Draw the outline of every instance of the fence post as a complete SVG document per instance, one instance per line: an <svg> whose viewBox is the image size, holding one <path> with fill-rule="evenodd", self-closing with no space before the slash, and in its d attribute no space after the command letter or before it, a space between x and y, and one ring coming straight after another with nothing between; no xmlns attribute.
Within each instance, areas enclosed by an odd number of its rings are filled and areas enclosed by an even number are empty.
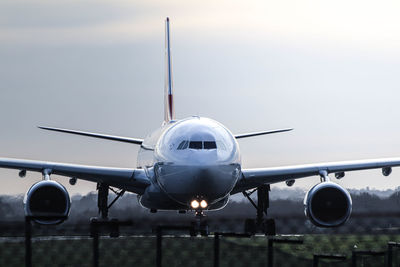
<svg viewBox="0 0 400 267"><path fill-rule="evenodd" d="M220 254L219 256L220 246L219 237L219 233L214 233L214 267L219 267L219 258Z"/></svg>
<svg viewBox="0 0 400 267"><path fill-rule="evenodd" d="M393 248L395 247L399 248L400 247L400 243L390 241L389 243L388 241L388 248L387 261L387 265L388 267L392 267L393 263Z"/></svg>
<svg viewBox="0 0 400 267"><path fill-rule="evenodd" d="M159 226L157 228L157 246L156 265L157 267L161 267L162 265L162 228L163 227Z"/></svg>
<svg viewBox="0 0 400 267"><path fill-rule="evenodd" d="M32 230L31 219L29 216L25 216L25 266L27 267L31 267L32 265L32 253L31 238Z"/></svg>
<svg viewBox="0 0 400 267"><path fill-rule="evenodd" d="M356 253L353 249L352 254L352 267L356 267L357 265L357 257L356 259L357 255Z"/></svg>
<svg viewBox="0 0 400 267"><path fill-rule="evenodd" d="M392 263L393 251L392 252L393 247L391 242L388 242L388 254L387 265L388 267L392 267Z"/></svg>
<svg viewBox="0 0 400 267"><path fill-rule="evenodd" d="M268 241L268 265L266 266L270 267L273 267L273 244L274 240L271 238L269 238Z"/></svg>
<svg viewBox="0 0 400 267"><path fill-rule="evenodd" d="M91 234L93 238L93 265L94 267L98 267L99 265L99 232L98 225L95 223L97 222L91 222L90 226L91 228Z"/></svg>
<svg viewBox="0 0 400 267"><path fill-rule="evenodd" d="M313 256L313 267L318 267L319 263L319 256L315 254Z"/></svg>

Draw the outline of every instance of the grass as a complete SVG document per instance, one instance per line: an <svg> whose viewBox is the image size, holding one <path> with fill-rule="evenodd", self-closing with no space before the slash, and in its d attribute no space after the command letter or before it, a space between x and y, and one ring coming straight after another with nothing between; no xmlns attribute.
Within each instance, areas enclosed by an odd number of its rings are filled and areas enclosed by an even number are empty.
<svg viewBox="0 0 400 267"><path fill-rule="evenodd" d="M300 238L304 240L303 245L274 244L274 260L275 266L311 266L312 257L314 253L333 254L345 254L349 259L353 250L365 250L386 251L388 241L400 242L400 237L395 235L306 235L302 237L284 237L278 236L278 238ZM93 259L92 248L92 239L61 240L56 237L43 240L37 238L32 240L32 254L33 266L92 266ZM100 238L100 266L155 266L156 252L156 237L122 237L116 238ZM168 267L177 266L181 267L188 266L213 266L214 250L213 252L214 241L213 237L163 237L163 265ZM267 238L255 236L251 238L229 238L221 237L220 248L220 266L267 266ZM11 239L0 242L0 266L24 266L25 247L23 239ZM362 259L367 263L362 266L379 266L383 260L381 256L379 259ZM395 253L397 258L399 253ZM322 266L330 266L326 264Z"/></svg>

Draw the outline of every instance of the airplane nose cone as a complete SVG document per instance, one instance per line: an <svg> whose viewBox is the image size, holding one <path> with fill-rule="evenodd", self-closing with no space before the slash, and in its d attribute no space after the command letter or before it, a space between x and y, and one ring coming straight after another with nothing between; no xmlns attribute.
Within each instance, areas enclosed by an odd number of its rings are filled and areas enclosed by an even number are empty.
<svg viewBox="0 0 400 267"><path fill-rule="evenodd" d="M218 173L214 171L216 170L212 170L205 168L194 168L192 171L192 186L194 191L204 192L209 186L213 187L216 186L217 179Z"/></svg>
<svg viewBox="0 0 400 267"><path fill-rule="evenodd" d="M156 169L157 180L162 189L173 199L183 204L187 205L195 198L205 199L210 204L214 203L223 198L230 193L238 178L239 172L238 170L239 166L235 164L236 165L218 166L186 166L164 165L158 166Z"/></svg>

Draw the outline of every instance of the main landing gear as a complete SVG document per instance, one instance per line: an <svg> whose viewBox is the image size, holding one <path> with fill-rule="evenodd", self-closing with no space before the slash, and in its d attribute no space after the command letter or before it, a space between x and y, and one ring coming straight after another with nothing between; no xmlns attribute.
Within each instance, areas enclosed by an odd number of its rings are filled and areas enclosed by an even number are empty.
<svg viewBox="0 0 400 267"><path fill-rule="evenodd" d="M262 233L266 235L276 235L275 223L275 219L264 219L264 213L266 217L269 206L269 197L270 185L263 185L249 192L243 190L243 194L250 202L256 209L257 215L256 219L246 219L245 224L245 232L251 234ZM257 191L257 205L250 196Z"/></svg>
<svg viewBox="0 0 400 267"><path fill-rule="evenodd" d="M209 234L209 229L208 224L205 218L205 216L202 210L196 210L196 221L191 223L192 229L192 230L190 234L191 236L195 236L199 234L202 236L208 236Z"/></svg>
<svg viewBox="0 0 400 267"><path fill-rule="evenodd" d="M110 187L106 184L100 183L97 184L98 196L98 207L101 221L102 220L109 220L108 215L108 211L117 200L124 195L125 191L125 190L116 191L116 190ZM115 199L109 204L108 203L108 198L109 190L113 191L116 195Z"/></svg>
<svg viewBox="0 0 400 267"><path fill-rule="evenodd" d="M98 197L98 201L99 217L91 218L90 223L91 223L92 235L98 234L100 232L106 232L110 233L110 237L119 237L119 226L121 223L116 219L110 219L108 216L108 212L111 207L125 192L125 190L117 191L114 189L109 187L109 185L101 183L97 183ZM117 195L113 201L108 205L108 198L109 190L113 191Z"/></svg>

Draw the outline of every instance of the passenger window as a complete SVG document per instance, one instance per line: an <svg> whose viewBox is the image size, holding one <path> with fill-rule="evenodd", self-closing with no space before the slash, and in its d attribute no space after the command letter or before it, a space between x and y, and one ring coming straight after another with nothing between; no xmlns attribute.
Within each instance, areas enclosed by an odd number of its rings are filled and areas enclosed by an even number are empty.
<svg viewBox="0 0 400 267"><path fill-rule="evenodd" d="M214 141L204 141L204 149L216 149L217 147L216 142Z"/></svg>
<svg viewBox="0 0 400 267"><path fill-rule="evenodd" d="M189 148L194 149L201 149L203 148L202 143L201 141L190 141L189 146Z"/></svg>

